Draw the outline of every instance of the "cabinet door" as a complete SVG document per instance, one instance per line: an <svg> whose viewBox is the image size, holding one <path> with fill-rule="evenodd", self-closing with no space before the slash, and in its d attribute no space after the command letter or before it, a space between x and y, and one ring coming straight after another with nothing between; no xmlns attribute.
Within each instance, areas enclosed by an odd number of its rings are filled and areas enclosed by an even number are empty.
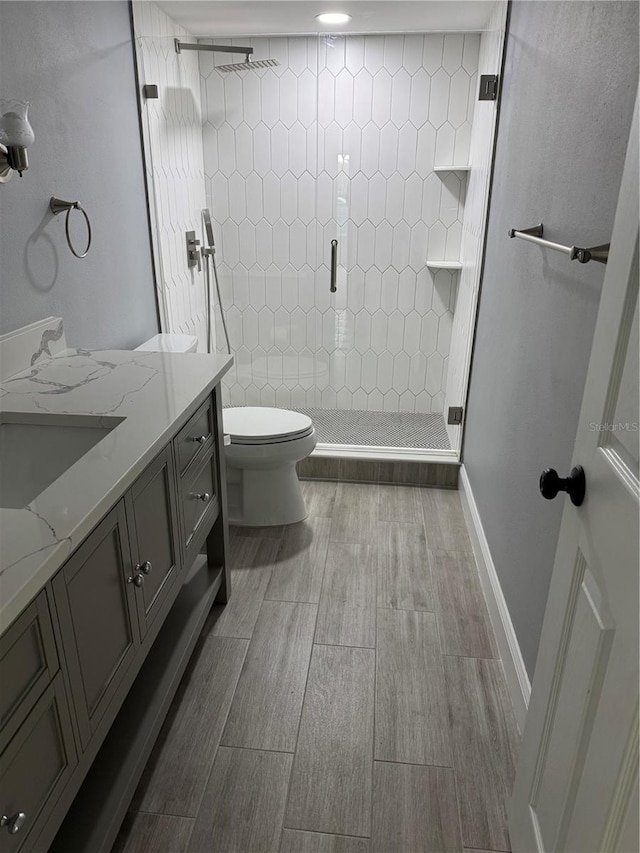
<svg viewBox="0 0 640 853"><path fill-rule="evenodd" d="M0 853L16 853L24 846L32 849L32 841L48 820L77 762L68 708L61 674L58 674L40 698L0 757L0 814L6 815L8 822L0 831Z"/></svg>
<svg viewBox="0 0 640 853"><path fill-rule="evenodd" d="M121 500L67 562L53 580L53 590L60 623L64 652L68 667L82 743L86 747L135 655L139 642L133 584L126 582L133 576L124 505Z"/></svg>
<svg viewBox="0 0 640 853"><path fill-rule="evenodd" d="M125 502L133 565L134 589L141 640L153 622L164 610L163 605L177 580L179 565L179 555L177 525L177 514L172 449L169 445L150 465L125 497Z"/></svg>

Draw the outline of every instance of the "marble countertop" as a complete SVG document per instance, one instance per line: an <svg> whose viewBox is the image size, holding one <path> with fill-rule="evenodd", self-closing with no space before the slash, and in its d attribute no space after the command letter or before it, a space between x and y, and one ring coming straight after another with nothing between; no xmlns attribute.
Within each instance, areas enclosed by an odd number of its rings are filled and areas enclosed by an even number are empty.
<svg viewBox="0 0 640 853"><path fill-rule="evenodd" d="M31 601L164 446L230 368L233 360L228 356L157 353L134 351L99 351L67 350L64 354L48 358L0 383L0 412L18 414L91 415L105 418L105 425L112 425L114 417L124 419L24 509L0 508L0 632L4 631Z"/></svg>

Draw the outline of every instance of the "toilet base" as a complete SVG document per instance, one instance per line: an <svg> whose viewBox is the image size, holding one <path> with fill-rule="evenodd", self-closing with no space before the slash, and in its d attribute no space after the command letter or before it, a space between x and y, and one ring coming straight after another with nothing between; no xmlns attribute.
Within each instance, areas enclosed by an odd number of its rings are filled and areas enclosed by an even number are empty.
<svg viewBox="0 0 640 853"><path fill-rule="evenodd" d="M294 524L303 520L308 516L296 470L295 462L283 464L276 468L260 469L235 468L227 463L228 513L230 524L238 526L253 526L257 527Z"/></svg>

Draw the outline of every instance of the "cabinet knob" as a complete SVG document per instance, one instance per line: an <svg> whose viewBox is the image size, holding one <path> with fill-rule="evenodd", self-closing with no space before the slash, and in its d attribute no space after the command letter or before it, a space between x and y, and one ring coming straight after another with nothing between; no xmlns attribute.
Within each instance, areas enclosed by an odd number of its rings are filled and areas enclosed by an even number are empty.
<svg viewBox="0 0 640 853"><path fill-rule="evenodd" d="M205 443L207 440L208 436L206 435L203 435L199 436L193 437L193 441L201 445Z"/></svg>
<svg viewBox="0 0 640 853"><path fill-rule="evenodd" d="M205 503L209 501L211 497L210 493L205 492L205 493L198 494L194 493L191 494L192 497L201 501Z"/></svg>
<svg viewBox="0 0 640 853"><path fill-rule="evenodd" d="M153 567L151 561L146 561L136 566L136 570L141 572L145 575L147 575L151 572Z"/></svg>
<svg viewBox="0 0 640 853"><path fill-rule="evenodd" d="M136 573L136 574L127 578L127 583L132 584L139 588L143 586L144 582L144 574L140 573Z"/></svg>
<svg viewBox="0 0 640 853"><path fill-rule="evenodd" d="M24 812L19 812L11 817L3 814L0 818L0 826L4 827L6 826L9 833L15 835L21 828L26 820L27 816Z"/></svg>

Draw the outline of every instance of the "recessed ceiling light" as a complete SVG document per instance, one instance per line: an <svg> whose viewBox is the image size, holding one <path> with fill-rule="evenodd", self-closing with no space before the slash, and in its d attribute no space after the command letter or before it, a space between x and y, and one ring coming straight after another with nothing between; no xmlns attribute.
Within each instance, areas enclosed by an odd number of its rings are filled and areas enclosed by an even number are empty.
<svg viewBox="0 0 640 853"><path fill-rule="evenodd" d="M325 13L317 15L316 18L320 23L329 24L343 24L348 22L351 20L351 16L345 13L335 12Z"/></svg>

